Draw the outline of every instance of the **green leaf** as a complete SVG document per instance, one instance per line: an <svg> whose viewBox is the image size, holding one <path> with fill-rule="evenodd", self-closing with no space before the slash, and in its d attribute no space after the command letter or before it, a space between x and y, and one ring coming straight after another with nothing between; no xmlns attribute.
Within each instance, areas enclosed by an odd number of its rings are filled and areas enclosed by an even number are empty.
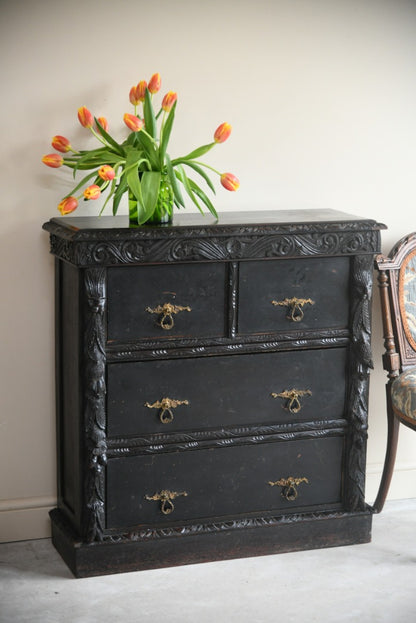
<svg viewBox="0 0 416 623"><path fill-rule="evenodd" d="M143 105L145 128L152 138L156 139L157 126L152 102L151 95L148 89L146 87L145 98Z"/></svg>
<svg viewBox="0 0 416 623"><path fill-rule="evenodd" d="M118 154L124 157L125 153L123 149L120 144L115 141L105 130L96 118L94 117L97 126L101 135L114 149Z"/></svg>
<svg viewBox="0 0 416 623"><path fill-rule="evenodd" d="M79 183L79 184L72 189L71 192L66 195L66 197L68 197L74 194L84 185L88 182L91 178L96 177L97 173L98 172L94 171L93 172L84 177Z"/></svg>
<svg viewBox="0 0 416 623"><path fill-rule="evenodd" d="M167 147L170 137L173 125L177 101L175 101L170 111L162 130L159 151L159 157L161 169L164 165L165 161L165 156Z"/></svg>
<svg viewBox="0 0 416 623"><path fill-rule="evenodd" d="M194 193L204 202L208 209L214 217L218 219L218 215L216 210L212 203L208 197L205 193L193 180L189 179L189 183Z"/></svg>
<svg viewBox="0 0 416 623"><path fill-rule="evenodd" d="M126 150L128 146L137 146L138 142L137 140L137 136L139 132L131 132L128 136L127 138L122 145L125 150Z"/></svg>
<svg viewBox="0 0 416 623"><path fill-rule="evenodd" d="M174 169L173 169L169 155L166 152L165 156L166 164L166 168L170 183L172 184L173 191L175 199L183 208L185 205L183 197L175 175Z"/></svg>
<svg viewBox="0 0 416 623"><path fill-rule="evenodd" d="M193 169L205 180L207 184L214 194L216 194L215 188L211 180L207 174L200 165L199 165L192 161L187 161L183 163L185 164Z"/></svg>
<svg viewBox="0 0 416 623"><path fill-rule="evenodd" d="M150 163L153 170L160 170L159 164L158 151L156 147L151 138L141 131L138 134L138 140L146 156Z"/></svg>
<svg viewBox="0 0 416 623"><path fill-rule="evenodd" d="M180 165L178 166L179 171L176 171L176 175L181 182L182 182L187 193L193 202L198 208L201 213L204 213L198 201L197 200L191 187L190 181L187 176L182 166Z"/></svg>
<svg viewBox="0 0 416 623"><path fill-rule="evenodd" d="M138 202L138 208L144 209L141 185L138 173L138 163L142 156L142 152L135 149L131 149L127 154L126 160L125 177L129 188Z"/></svg>
<svg viewBox="0 0 416 623"><path fill-rule="evenodd" d="M116 215L117 213L120 202L123 195L127 190L128 186L126 181L125 176L122 176L116 190L114 194L113 207L112 206L113 215Z"/></svg>
<svg viewBox="0 0 416 623"><path fill-rule="evenodd" d="M149 171L147 172L143 172L141 178L141 187L144 209L138 211L138 220L139 224L145 223L153 213L157 203L160 185L161 173L157 171Z"/></svg>
<svg viewBox="0 0 416 623"><path fill-rule="evenodd" d="M212 143L202 146L196 149L187 155L172 161L173 166L187 160L193 160L200 157L208 152L217 143L213 142Z"/></svg>

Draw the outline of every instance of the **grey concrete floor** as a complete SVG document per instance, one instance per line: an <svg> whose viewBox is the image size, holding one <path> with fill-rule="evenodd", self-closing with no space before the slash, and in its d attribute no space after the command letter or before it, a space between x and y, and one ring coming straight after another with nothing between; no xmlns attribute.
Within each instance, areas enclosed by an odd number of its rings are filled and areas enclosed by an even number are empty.
<svg viewBox="0 0 416 623"><path fill-rule="evenodd" d="M354 622L365 623L410 623L416 620L416 499L388 503L382 514L374 516L372 542L368 544L293 553L83 579L74 579L48 539L0 544L0 623L117 623L121 622L216 623L314 623Z"/></svg>

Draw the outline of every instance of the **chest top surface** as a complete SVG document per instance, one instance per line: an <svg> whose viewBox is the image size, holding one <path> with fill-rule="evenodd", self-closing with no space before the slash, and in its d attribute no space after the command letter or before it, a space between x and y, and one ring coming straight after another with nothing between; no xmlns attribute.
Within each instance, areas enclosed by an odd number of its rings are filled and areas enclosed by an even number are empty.
<svg viewBox="0 0 416 623"><path fill-rule="evenodd" d="M130 227L127 216L105 217L57 217L44 224L43 228L50 233L51 253L64 260L79 266L130 264L199 261L231 261L285 257L371 254L379 251L380 239L379 231L385 227L373 220L355 216L334 210L272 210L266 211L227 212L220 214L218 220L198 213L175 214L173 222L169 225Z"/></svg>

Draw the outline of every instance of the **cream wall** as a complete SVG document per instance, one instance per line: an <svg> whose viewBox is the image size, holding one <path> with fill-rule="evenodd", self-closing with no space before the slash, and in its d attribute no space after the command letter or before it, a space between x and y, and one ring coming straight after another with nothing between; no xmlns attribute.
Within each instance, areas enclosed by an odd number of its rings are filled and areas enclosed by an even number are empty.
<svg viewBox="0 0 416 623"><path fill-rule="evenodd" d="M48 239L40 225L56 213L56 205L70 187L70 176L47 168L39 162L54 134L63 134L81 149L93 144L76 120L77 107L85 105L98 115L106 115L116 136L123 136L122 114L130 110L127 93L133 84L159 70L165 90L179 91L177 118L170 152L176 156L210 140L215 127L225 119L233 125L233 137L210 156L211 163L237 174L242 184L237 194L218 189L216 204L220 211L277 208L333 208L385 222L382 247L387 252L397 239L415 228L416 96L416 2L408 0L209 0L151 0L71 0L0 0L1 116L1 153L2 201L0 227L2 295L1 299L0 534L3 541L48 536L47 512L55 500L55 466L53 360L53 259L48 253ZM376 298L374 313L374 356L376 365L371 384L367 498L374 501L385 451L384 373L381 368L379 304ZM416 497L416 435L403 429L390 499Z"/></svg>

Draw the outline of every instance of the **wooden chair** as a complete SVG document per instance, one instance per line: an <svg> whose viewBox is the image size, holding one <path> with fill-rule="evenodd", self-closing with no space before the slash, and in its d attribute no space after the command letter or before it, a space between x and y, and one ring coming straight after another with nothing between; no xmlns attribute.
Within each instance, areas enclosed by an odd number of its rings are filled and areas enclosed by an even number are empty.
<svg viewBox="0 0 416 623"><path fill-rule="evenodd" d="M395 462L400 422L416 431L416 232L401 239L392 250L388 257L380 255L376 259L381 300L385 352L383 356L383 364L388 373L388 380L386 388L388 431L386 455L380 487L373 508L376 513L382 510L390 485Z"/></svg>

